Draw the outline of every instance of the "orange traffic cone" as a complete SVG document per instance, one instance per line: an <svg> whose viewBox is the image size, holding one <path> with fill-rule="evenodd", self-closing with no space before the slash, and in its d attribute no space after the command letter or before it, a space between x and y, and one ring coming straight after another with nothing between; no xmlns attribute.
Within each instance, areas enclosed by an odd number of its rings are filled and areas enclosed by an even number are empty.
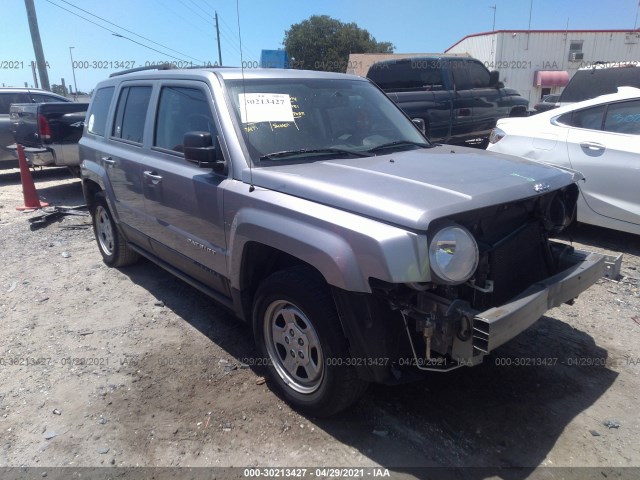
<svg viewBox="0 0 640 480"><path fill-rule="evenodd" d="M25 205L16 207L17 210L33 210L45 207L49 205L48 203L44 203L39 200L31 173L27 164L24 152L24 148L21 144L17 144L17 149L19 161L21 180Z"/></svg>

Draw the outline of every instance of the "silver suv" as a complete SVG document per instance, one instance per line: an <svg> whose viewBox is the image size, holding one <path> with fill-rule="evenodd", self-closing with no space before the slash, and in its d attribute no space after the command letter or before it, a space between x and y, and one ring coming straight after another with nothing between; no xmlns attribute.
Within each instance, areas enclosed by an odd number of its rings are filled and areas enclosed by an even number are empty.
<svg viewBox="0 0 640 480"><path fill-rule="evenodd" d="M239 318L252 324L260 356L255 363L267 366L276 389L297 408L318 416L330 415L356 402L369 382L396 383L418 378L421 371L445 371L480 363L484 356L534 323L548 309L573 299L603 275L604 258L549 240L574 220L579 174L533 162L473 149L431 144L401 110L367 79L340 74L287 70L194 69L128 72L99 83L94 93L80 145L84 194L91 208L98 247L107 266L123 267L143 255L230 308Z"/></svg>

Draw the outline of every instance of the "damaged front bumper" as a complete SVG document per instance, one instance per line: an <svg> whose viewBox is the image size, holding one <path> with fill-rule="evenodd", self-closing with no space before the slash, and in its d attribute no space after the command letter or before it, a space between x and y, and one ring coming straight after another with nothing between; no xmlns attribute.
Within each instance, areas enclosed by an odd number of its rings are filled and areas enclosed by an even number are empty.
<svg viewBox="0 0 640 480"><path fill-rule="evenodd" d="M592 285L605 274L606 268L605 256L595 253L584 252L576 250L567 260L572 266L557 274L533 285L507 304L475 314L472 321L473 329L471 345L474 356L486 354L513 338L533 324L550 309L570 301Z"/></svg>

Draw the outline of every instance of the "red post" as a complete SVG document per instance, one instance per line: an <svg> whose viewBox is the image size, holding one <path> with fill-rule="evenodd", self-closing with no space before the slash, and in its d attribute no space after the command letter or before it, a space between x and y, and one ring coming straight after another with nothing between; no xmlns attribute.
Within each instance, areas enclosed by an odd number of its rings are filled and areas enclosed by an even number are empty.
<svg viewBox="0 0 640 480"><path fill-rule="evenodd" d="M48 206L50 204L41 202L37 194L32 176L28 166L24 152L24 148L21 144L17 144L17 149L19 161L21 181L22 185L24 201L24 206L19 206L15 208L18 210L33 210Z"/></svg>

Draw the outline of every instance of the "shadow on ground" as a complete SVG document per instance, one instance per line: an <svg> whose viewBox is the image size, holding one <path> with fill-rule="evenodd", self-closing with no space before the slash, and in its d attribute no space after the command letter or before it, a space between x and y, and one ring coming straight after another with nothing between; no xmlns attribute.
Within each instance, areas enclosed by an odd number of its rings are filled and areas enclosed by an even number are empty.
<svg viewBox="0 0 640 480"><path fill-rule="evenodd" d="M640 256L640 235L636 235L600 227L584 224L574 224L567 232L563 234L561 238L567 241L573 242L573 241L592 246L596 248L611 250L636 256Z"/></svg>
<svg viewBox="0 0 640 480"><path fill-rule="evenodd" d="M571 364L571 359L578 357L599 358L605 364L608 353L596 345L592 337L548 315L527 331L486 358L482 365L442 374L428 374L422 382L395 387L371 386L363 400L350 409L330 419L308 419L316 426L377 464L385 466L396 473L423 478L441 478L452 471L438 471L437 467L456 467L454 478L482 479L486 478L525 479L542 463L569 423L601 397L615 381L618 374L606 368L582 368ZM238 361L256 356L249 327L237 321L233 315L190 287L148 262L122 270L128 276Z"/></svg>

